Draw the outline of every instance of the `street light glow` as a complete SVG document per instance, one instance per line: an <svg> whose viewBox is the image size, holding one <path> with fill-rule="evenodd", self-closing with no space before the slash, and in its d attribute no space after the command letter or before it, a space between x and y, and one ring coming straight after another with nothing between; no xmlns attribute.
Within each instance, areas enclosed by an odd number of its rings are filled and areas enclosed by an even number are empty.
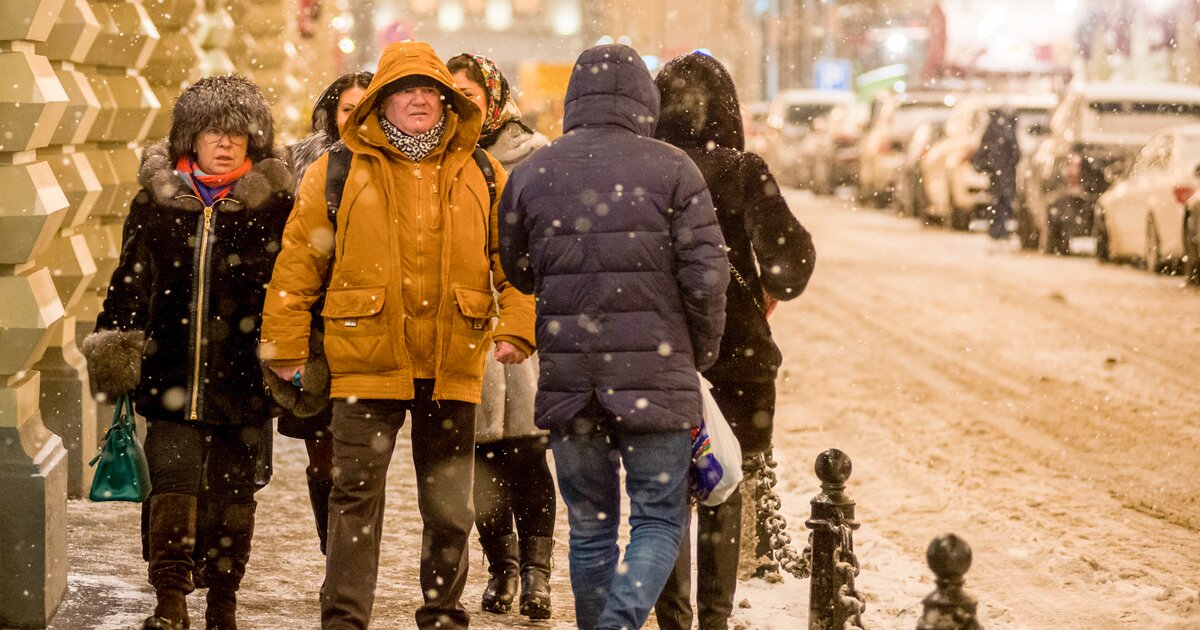
<svg viewBox="0 0 1200 630"><path fill-rule="evenodd" d="M901 32L895 32L888 36L885 44L888 51L893 54L900 54L906 51L909 44L908 36Z"/></svg>

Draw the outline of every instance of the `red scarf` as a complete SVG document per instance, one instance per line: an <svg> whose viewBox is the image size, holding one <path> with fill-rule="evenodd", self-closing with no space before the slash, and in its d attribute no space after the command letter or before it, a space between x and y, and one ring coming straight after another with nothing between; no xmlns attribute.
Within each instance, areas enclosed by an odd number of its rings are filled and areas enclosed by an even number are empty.
<svg viewBox="0 0 1200 630"><path fill-rule="evenodd" d="M248 156L239 167L227 173L219 175L202 174L190 156L185 155L180 157L176 164L175 169L188 184L194 192L208 203L224 198L229 192L235 182L250 171L252 167L252 161Z"/></svg>

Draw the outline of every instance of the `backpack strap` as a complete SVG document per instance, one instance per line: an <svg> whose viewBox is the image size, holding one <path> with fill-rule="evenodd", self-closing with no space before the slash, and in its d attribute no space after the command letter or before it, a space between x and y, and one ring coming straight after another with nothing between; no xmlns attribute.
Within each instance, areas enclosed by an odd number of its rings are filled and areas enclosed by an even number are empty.
<svg viewBox="0 0 1200 630"><path fill-rule="evenodd" d="M336 232L337 224L336 217L342 198L345 184L347 180L352 154L343 142L339 140L328 149L328 164L326 178L325 196L327 207L327 215L334 231Z"/></svg>
<svg viewBox="0 0 1200 630"><path fill-rule="evenodd" d="M348 175L352 153L341 140L329 147L325 194L327 207L327 215L335 233L337 228L337 213L339 209ZM487 155L483 149L476 147L473 153L474 160L484 176L487 186L491 205L495 204L497 197L495 172Z"/></svg>
<svg viewBox="0 0 1200 630"><path fill-rule="evenodd" d="M473 154L474 160L482 172L484 176L487 186L491 205L495 204L497 198L495 173L490 161L485 151L479 147L475 147Z"/></svg>

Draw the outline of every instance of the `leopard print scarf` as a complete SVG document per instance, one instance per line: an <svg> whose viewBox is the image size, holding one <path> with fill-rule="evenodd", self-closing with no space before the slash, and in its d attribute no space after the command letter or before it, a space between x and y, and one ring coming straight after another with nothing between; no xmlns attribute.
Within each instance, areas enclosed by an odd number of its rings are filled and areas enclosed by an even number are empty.
<svg viewBox="0 0 1200 630"><path fill-rule="evenodd" d="M428 131L415 136L408 135L395 126L382 115L379 116L380 126L391 144L414 162L419 162L429 155L439 145L445 130L446 118L444 114L435 126Z"/></svg>

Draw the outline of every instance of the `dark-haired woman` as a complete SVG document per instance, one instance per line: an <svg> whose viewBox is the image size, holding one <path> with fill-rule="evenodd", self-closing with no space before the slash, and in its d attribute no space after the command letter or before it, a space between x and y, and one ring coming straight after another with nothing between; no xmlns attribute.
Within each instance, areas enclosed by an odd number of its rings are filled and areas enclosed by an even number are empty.
<svg viewBox="0 0 1200 630"><path fill-rule="evenodd" d="M310 344L309 364L300 383L290 383L278 378L270 369L264 369L263 374L274 399L281 407L278 426L279 432L286 436L304 440L309 461L306 470L307 485L321 552L325 553L327 547L329 496L332 486L333 445L330 430L332 407L329 397L329 371L323 356L323 318L314 316ZM288 148L291 164L296 174L297 189L307 169L341 137L339 130L361 98L373 77L372 72L356 72L341 75L317 98L312 115L312 134ZM325 301L319 299L313 311L319 313Z"/></svg>
<svg viewBox="0 0 1200 630"><path fill-rule="evenodd" d="M147 534L149 581L156 591L157 606L142 628L189 628L186 597L193 589L193 551L197 530L197 503L202 498L211 514L203 578L208 582L206 628L236 629L236 596L249 559L256 504L255 467L271 405L264 393L257 351L265 289L292 202L293 174L275 148L271 113L259 89L246 78L229 75L202 78L182 93L173 108L169 141L145 149L139 175L142 190L135 196L124 226L122 249L95 331L83 343L94 393L109 399L132 393L137 412L148 420L145 448L152 483Z"/></svg>
<svg viewBox="0 0 1200 630"><path fill-rule="evenodd" d="M533 619L549 619L551 612L549 576L552 552L556 494L553 479L546 462L547 436L534 425L533 407L538 371L536 360L513 365L502 365L489 355L485 369L482 398L476 414L474 501L481 545L488 560L489 580L480 604L485 612L508 613L516 596L518 577L521 585L519 612ZM549 141L522 123L505 77L489 58L464 52L446 62L458 88L485 112L479 144L510 171L522 160Z"/></svg>
<svg viewBox="0 0 1200 630"><path fill-rule="evenodd" d="M717 362L702 374L713 384L712 395L729 422L745 456L759 455L771 448L775 395L775 378L783 357L774 341L766 318L778 301L794 299L804 291L815 265L815 252L810 235L789 210L771 173L758 155L744 151L744 135L738 100L732 79L719 61L705 54L693 53L669 61L655 78L662 104L655 136L685 150L699 168L709 188L727 246L731 276L726 295L726 325ZM700 630L726 629L733 606L741 531L741 493L737 491L718 507L699 507L697 545L699 585L696 589ZM655 605L660 629L691 629L689 539L686 535L674 570Z"/></svg>

